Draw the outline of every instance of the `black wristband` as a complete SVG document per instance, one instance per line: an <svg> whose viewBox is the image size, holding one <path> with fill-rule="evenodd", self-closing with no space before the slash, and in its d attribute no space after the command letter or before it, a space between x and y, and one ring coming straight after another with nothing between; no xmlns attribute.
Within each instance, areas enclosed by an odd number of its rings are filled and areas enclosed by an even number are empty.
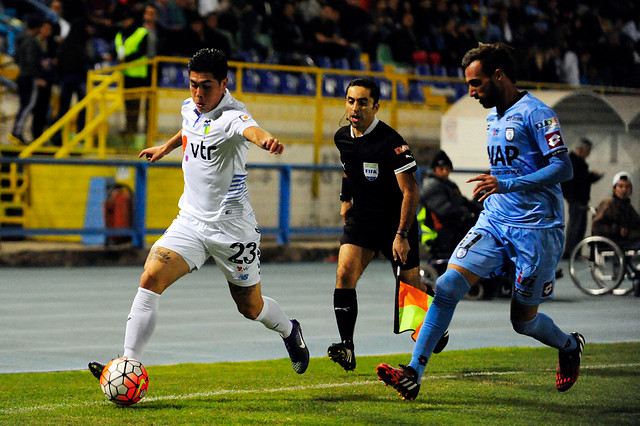
<svg viewBox="0 0 640 426"><path fill-rule="evenodd" d="M349 202L352 200L352 196L350 187L347 178L343 176L342 180L342 184L340 196L340 201L345 202Z"/></svg>
<svg viewBox="0 0 640 426"><path fill-rule="evenodd" d="M401 238L406 239L408 238L408 231L403 229L398 231L395 233L401 237Z"/></svg>

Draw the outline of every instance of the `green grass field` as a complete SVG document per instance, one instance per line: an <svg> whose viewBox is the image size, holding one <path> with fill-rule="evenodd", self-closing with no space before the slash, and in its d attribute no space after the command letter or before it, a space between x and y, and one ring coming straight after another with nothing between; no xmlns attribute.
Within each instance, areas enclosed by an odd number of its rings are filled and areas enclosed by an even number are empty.
<svg viewBox="0 0 640 426"><path fill-rule="evenodd" d="M393 389L378 381L374 368L382 361L394 365L408 362L409 355L359 357L357 371L346 373L326 358L314 358L305 375L295 375L288 360L233 363L193 364L147 367L150 383L149 392L141 402L131 407L118 407L105 399L95 378L87 371L15 374L0 374L0 424L251 424L274 423L299 424L552 424L640 424L640 342L609 344L590 344L586 343L580 378L571 390L563 394L555 390L555 371L557 352L548 348L496 348L445 352L433 356L423 380L420 395L412 402L401 400Z"/></svg>

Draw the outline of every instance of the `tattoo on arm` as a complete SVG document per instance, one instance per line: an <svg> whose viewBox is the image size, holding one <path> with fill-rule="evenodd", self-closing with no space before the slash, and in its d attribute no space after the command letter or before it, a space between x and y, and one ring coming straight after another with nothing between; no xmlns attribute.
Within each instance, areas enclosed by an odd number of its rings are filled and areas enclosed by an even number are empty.
<svg viewBox="0 0 640 426"><path fill-rule="evenodd" d="M149 255L149 259L154 259L162 263L167 264L171 258L170 256L170 252L168 251L164 251L160 248L157 247L153 249L152 250Z"/></svg>

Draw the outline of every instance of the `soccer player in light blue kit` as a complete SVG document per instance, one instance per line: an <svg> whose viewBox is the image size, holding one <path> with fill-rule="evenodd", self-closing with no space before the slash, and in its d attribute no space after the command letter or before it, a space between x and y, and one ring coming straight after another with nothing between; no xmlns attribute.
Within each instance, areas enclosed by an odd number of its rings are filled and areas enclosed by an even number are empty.
<svg viewBox="0 0 640 426"><path fill-rule="evenodd" d="M578 333L567 334L557 327L551 318L538 311L539 304L553 296L556 266L562 254L564 239L564 208L560 183L572 178L572 167L555 111L529 93L518 90L515 84L515 65L510 46L498 43L480 45L466 53L462 61L470 96L478 100L483 107L492 109L487 118L487 146L491 172L471 178L466 182L477 182L473 192L485 206L476 224L460 242L449 260L446 272L437 279L435 297L422 325L409 365L396 368L381 363L377 369L380 379L395 388L404 399L414 400L419 391L421 378L437 341L450 324L456 305L474 284L504 267L508 268L514 279L510 318L515 331L533 338L559 350L559 362L556 374L556 386L559 391L567 391L577 380L584 341L583 336Z"/></svg>

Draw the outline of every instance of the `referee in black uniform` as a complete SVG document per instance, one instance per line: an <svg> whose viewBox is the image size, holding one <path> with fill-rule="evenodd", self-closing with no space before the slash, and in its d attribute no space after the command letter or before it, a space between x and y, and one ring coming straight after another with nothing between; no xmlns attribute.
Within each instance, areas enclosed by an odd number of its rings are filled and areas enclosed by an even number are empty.
<svg viewBox="0 0 640 426"><path fill-rule="evenodd" d="M379 106L380 89L373 80L361 78L350 81L346 93L346 115L349 125L340 128L333 138L339 151L343 170L340 213L345 223L339 252L336 285L334 293L334 309L341 342L332 344L328 349L328 356L347 371L355 370L356 365L353 338L358 309L356 291L357 282L371 260L380 252L391 261L394 272L400 266L400 280L425 292L428 288L420 281L418 225L415 219L419 195L415 174L417 165L409 146L396 131L376 117Z"/></svg>

